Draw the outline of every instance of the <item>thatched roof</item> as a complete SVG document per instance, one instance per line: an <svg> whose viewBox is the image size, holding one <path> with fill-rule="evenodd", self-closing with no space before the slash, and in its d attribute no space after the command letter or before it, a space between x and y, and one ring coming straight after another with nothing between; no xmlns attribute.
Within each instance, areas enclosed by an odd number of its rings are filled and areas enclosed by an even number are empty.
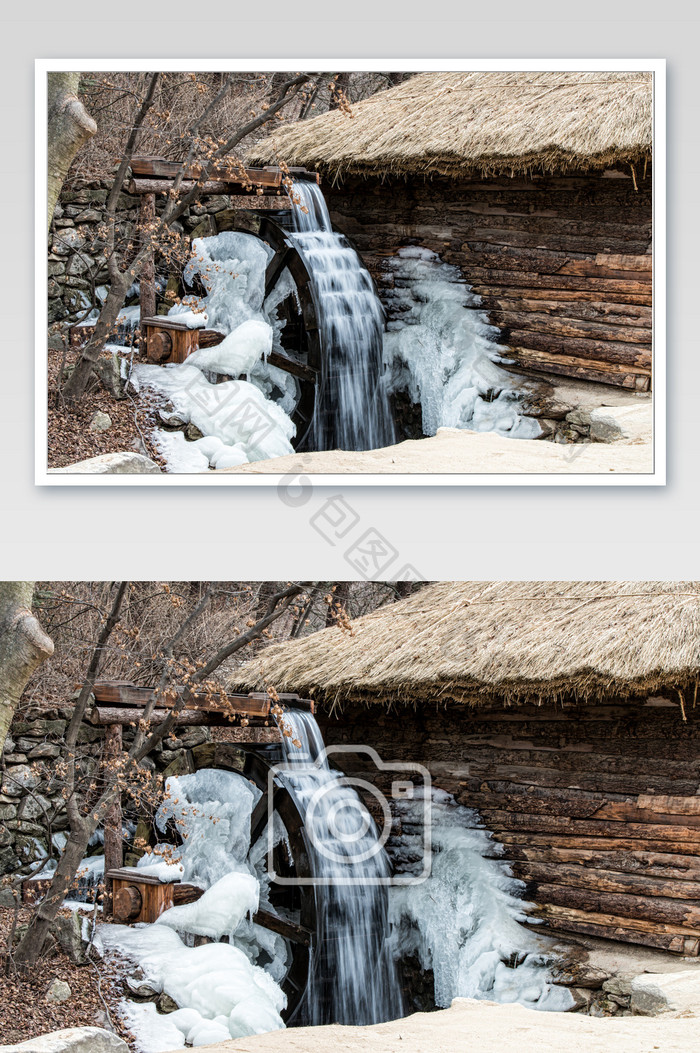
<svg viewBox="0 0 700 1053"><path fill-rule="evenodd" d="M348 701L411 704L446 701L474 704L505 704L573 698L585 700L674 692L688 688L693 696L700 673L700 582L447 582L425 587L405 600L381 608L352 622L354 635L334 626L297 641L269 647L238 670L231 688L249 690L269 687L310 696L327 707Z"/></svg>
<svg viewBox="0 0 700 1053"><path fill-rule="evenodd" d="M421 74L352 106L352 117L338 110L287 126L256 145L250 156L255 162L300 165L319 170L331 178L348 174L419 173L509 175L525 171L558 172L634 164L652 157L652 73L639 72L491 72L434 72Z"/></svg>

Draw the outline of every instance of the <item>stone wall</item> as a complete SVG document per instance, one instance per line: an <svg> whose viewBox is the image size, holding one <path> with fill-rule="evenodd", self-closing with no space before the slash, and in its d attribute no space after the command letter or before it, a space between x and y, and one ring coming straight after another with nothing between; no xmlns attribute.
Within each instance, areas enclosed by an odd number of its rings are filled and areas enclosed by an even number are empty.
<svg viewBox="0 0 700 1053"><path fill-rule="evenodd" d="M84 317L86 307L96 305L95 289L108 283L104 216L110 184L103 180L64 188L54 214L48 245L48 322L72 324ZM193 205L171 228L177 232L197 236L209 234L207 217L229 208L231 203L229 196L219 194L204 198L202 203ZM140 200L138 196L123 193L119 195L117 232L120 243L126 245L137 231ZM168 278L168 267L164 260L156 260L156 266L160 265L161 277ZM157 213L161 213L166 200L164 195L157 195L156 200ZM138 303L138 295L127 298L127 305Z"/></svg>
<svg viewBox="0 0 700 1053"><path fill-rule="evenodd" d="M72 711L72 706L52 708L30 708L13 722L2 755L2 779L0 789L0 876L45 857L51 836L67 829L68 821L62 796L64 781L55 766L65 751L64 737ZM209 728L185 727L164 740L142 764L154 772L168 774L181 763L188 750L210 741ZM78 764L79 777L87 779L99 770L106 731L85 721L79 731L78 742L81 754ZM125 797L124 804L125 818L135 825L139 818ZM133 740L134 730L127 727L123 729L125 749Z"/></svg>

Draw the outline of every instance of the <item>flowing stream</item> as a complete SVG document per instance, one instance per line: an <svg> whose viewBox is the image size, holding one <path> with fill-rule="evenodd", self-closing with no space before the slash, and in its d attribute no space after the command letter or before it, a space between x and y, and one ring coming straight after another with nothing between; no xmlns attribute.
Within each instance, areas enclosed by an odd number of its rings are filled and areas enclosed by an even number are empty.
<svg viewBox="0 0 700 1053"><path fill-rule="evenodd" d="M309 981L301 1011L305 1022L315 1025L337 1022L343 1024L370 1024L400 1017L404 1010L397 970L388 943L387 880L391 874L388 857L379 843L375 824L354 789L328 765L321 733L314 717L310 713L286 710L282 721L291 735L282 737L288 770L284 776L304 813L312 874L322 882L316 885L317 934L312 952Z"/></svg>
<svg viewBox="0 0 700 1053"><path fill-rule="evenodd" d="M312 427L312 448L318 450L366 450L384 447L395 442L394 426L382 374L383 311L369 274L346 239L333 231L323 194L315 182L296 182L293 195L298 199L293 208L294 240L309 269L315 293L322 348L326 365L325 381L318 392Z"/></svg>

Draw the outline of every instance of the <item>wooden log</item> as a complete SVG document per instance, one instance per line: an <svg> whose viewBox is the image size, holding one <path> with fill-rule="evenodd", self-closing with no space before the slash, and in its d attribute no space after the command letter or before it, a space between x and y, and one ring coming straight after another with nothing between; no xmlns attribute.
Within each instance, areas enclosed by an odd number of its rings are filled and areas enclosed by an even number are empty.
<svg viewBox="0 0 700 1053"><path fill-rule="evenodd" d="M644 331L651 330L653 319L651 307L629 304L622 305L614 302L602 302L598 300L590 299L579 301L572 299L575 293L562 293L560 299L541 297L518 297L517 293L512 292L495 296L491 294L482 298L480 306L487 309L493 315L498 314L508 318L529 317L531 313L549 318L561 318L567 320L602 323L612 328L630 329Z"/></svg>
<svg viewBox="0 0 700 1053"><path fill-rule="evenodd" d="M486 307L512 303L530 304L543 301L549 305L557 303L562 305L573 304L584 305L588 304L601 305L602 290L594 289L583 289L532 288L525 286L498 286L479 285L476 289L482 291L482 305ZM635 306L643 311L650 312L652 298L650 290L640 293L613 291L608 290L604 296L604 305L612 310Z"/></svg>
<svg viewBox="0 0 700 1053"><path fill-rule="evenodd" d="M593 775L604 774L627 774L645 780L659 776L681 786L688 778L693 786L700 785L700 759L674 759L654 757L654 773L640 773L639 741L625 743L625 753L601 752L601 744L585 743L569 743L552 745L506 736L494 736L484 743L472 741L470 736L462 745L462 756L470 765L487 766L490 771L493 765L506 765L513 771L523 770L561 773L565 778L568 771L580 776L589 772ZM604 748L611 751L615 745L608 741Z"/></svg>
<svg viewBox="0 0 700 1053"><path fill-rule="evenodd" d="M598 836L618 838L623 837L639 840L690 842L700 847L700 835L697 829L692 829L681 825L675 826L659 824L627 822L623 825L619 822L587 819L575 819L565 816L545 815L504 811L499 809L483 808L481 814L487 826L497 834L500 830L514 832L520 831L547 832L572 836Z"/></svg>
<svg viewBox="0 0 700 1053"><path fill-rule="evenodd" d="M516 363L524 369L530 369L542 372L570 376L579 379L609 384L633 390L649 391L651 369L633 368L617 364L536 350L521 346L510 345L508 349L509 357L513 357Z"/></svg>
<svg viewBox="0 0 700 1053"><path fill-rule="evenodd" d="M696 874L696 880L686 879L678 881L670 878L624 873L557 860L553 862L527 861L514 861L511 866L514 876L522 880L538 884L553 884L592 890L598 892L621 893L626 895L700 901L700 875Z"/></svg>
<svg viewBox="0 0 700 1053"><path fill-rule="evenodd" d="M510 328L506 327L505 343L516 347L542 351L566 357L575 357L585 360L594 368L599 368L600 362L632 370L651 370L651 347L639 343L583 338L562 335L558 336L552 333ZM589 360L595 360L595 367Z"/></svg>
<svg viewBox="0 0 700 1053"><path fill-rule="evenodd" d="M625 924L626 919L618 919L612 918L604 922L588 921L583 919L589 916L583 912L579 912L583 917L564 917L554 916L547 913L541 915L541 920L545 924L536 926L536 931L543 934L547 930L585 935L608 939L661 949L686 956L697 956L700 951L700 938L691 934L682 933L678 934L643 930L632 928Z"/></svg>
<svg viewBox="0 0 700 1053"><path fill-rule="evenodd" d="M230 183L250 183L260 187L278 187L282 184L283 174L280 168L273 166L258 168L221 164L209 167L209 174L211 178L224 180ZM129 165L135 177L156 177L165 178L171 182L183 171L184 176L198 179L205 167L205 162L194 162L183 167L181 162L151 157L133 157ZM291 171L298 175L302 173L313 175L305 169L292 169Z"/></svg>
<svg viewBox="0 0 700 1053"><path fill-rule="evenodd" d="M621 917L646 920L651 922L684 927L700 932L700 902L666 899L658 897L602 892L559 884L533 882L528 889L528 895L535 895L538 901L580 910L611 914Z"/></svg>
<svg viewBox="0 0 700 1053"><path fill-rule="evenodd" d="M173 906L182 905L194 902L200 899L204 893L204 889L191 884L178 882L173 884L172 895L173 893Z"/></svg>
<svg viewBox="0 0 700 1053"><path fill-rule="evenodd" d="M156 315L155 261L152 240L152 231L156 216L155 194L151 193L141 196L139 208L139 220L141 245L148 248L139 276L140 328L143 334L145 319Z"/></svg>
<svg viewBox="0 0 700 1053"><path fill-rule="evenodd" d="M604 348L611 344L626 343L638 345L652 344L652 328L635 325L631 319L629 325L610 325L600 322L533 311L522 311L497 309L489 311L489 321L500 328L518 332L541 333L551 335L563 349L569 346L571 338L600 342L604 342ZM603 353L598 356L597 351L602 349L596 347L596 357L604 357Z"/></svg>
<svg viewBox="0 0 700 1053"><path fill-rule="evenodd" d="M606 912L587 911L553 904L534 904L527 912L533 917L540 917L550 919L568 919L602 925L623 925L628 929L640 932L655 932L673 935L681 935L700 938L700 932L691 927L652 921L643 918L620 916Z"/></svg>
<svg viewBox="0 0 700 1053"><path fill-rule="evenodd" d="M696 816L700 815L700 795L684 796L674 796L666 795L662 796L645 794L638 797L637 803L640 808L655 813L664 813L678 815Z"/></svg>
<svg viewBox="0 0 700 1053"><path fill-rule="evenodd" d="M560 273L554 268L546 270L532 268L532 261L522 260L522 267L517 267L514 259L501 257L489 263L483 255L471 257L467 255L447 252L443 254L448 262L458 262L462 267L466 280L477 290L498 286L510 289L522 286L534 289L588 291L600 298L603 293L643 295L651 300L652 292L651 282L628 277L627 272L619 272L625 276L613 279L587 275L575 275Z"/></svg>
<svg viewBox="0 0 700 1053"><path fill-rule="evenodd" d="M536 815L585 819L600 818L599 799L591 800L582 792L557 790L533 787L533 793L510 793L491 791L483 792L467 789L460 792L457 797L460 804L483 811L497 809L505 813Z"/></svg>
<svg viewBox="0 0 700 1053"><path fill-rule="evenodd" d="M571 847L563 847L558 840L553 844L533 844L529 838L520 837L518 844L512 839L507 843L505 857L510 861L536 863L572 864L615 873L624 873L665 879L700 887L700 856L674 854L646 849L611 849L604 846L595 849L580 847L576 843Z"/></svg>
<svg viewBox="0 0 700 1053"><path fill-rule="evenodd" d="M506 857L517 845L542 846L554 849L571 849L575 852L589 850L595 853L607 851L623 853L634 853L635 858L638 853L671 854L691 859L693 866L700 847L697 841L679 840L655 840L651 838L637 838L624 835L624 830L619 831L621 836L600 836L532 831L525 833L519 833L504 829L498 830L497 839L506 847Z"/></svg>
<svg viewBox="0 0 700 1053"><path fill-rule="evenodd" d="M635 255L597 254L594 260L570 260L561 268L560 273L566 274L589 275L603 277L615 277L629 273L639 280L651 280L652 270L652 255Z"/></svg>
<svg viewBox="0 0 700 1053"><path fill-rule="evenodd" d="M122 810L121 793L117 791L113 802L105 816L104 825L104 848L105 876L112 870L120 868L123 862L122 821ZM104 747L104 761L107 781L116 786L119 776L122 757L122 726L117 722L107 724ZM106 913L111 912L113 892L111 881L105 877L105 900L104 909Z"/></svg>
<svg viewBox="0 0 700 1053"><path fill-rule="evenodd" d="M494 246L503 246L508 252L518 248L531 249L540 252L547 251L568 253L589 256L596 253L601 244L601 235L587 236L579 233L569 234L557 231L541 234L535 231L483 226L461 232L461 236L466 236L466 240L462 247L473 251L493 251ZM635 252L644 252L650 242L649 233L638 233L635 239L610 236L606 233L604 242L617 251L614 258L621 258L625 249ZM449 236L453 231L446 229L441 230L420 225L416 227L416 237L424 233ZM597 268L593 273L609 273L614 276L621 272L621 268L600 264L592 264ZM635 275L644 271L629 271Z"/></svg>
<svg viewBox="0 0 700 1053"><path fill-rule="evenodd" d="M480 761L469 763L469 773L474 779L481 780L504 778L515 784L548 786L574 789L607 791L626 794L640 794L646 791L667 792L674 789L679 793L694 793L698 778L683 780L639 774L639 766L637 761L635 773L598 771L594 769L580 770L567 769L563 771L558 768L523 766L494 762L486 766Z"/></svg>
<svg viewBox="0 0 700 1053"><path fill-rule="evenodd" d="M628 803L617 801L608 801L599 808L591 818L618 820L624 822L645 822L674 825L679 822L679 814L668 814L648 808L640 808L636 802ZM697 835L700 840L700 813L683 813L682 818L683 825L698 832Z"/></svg>

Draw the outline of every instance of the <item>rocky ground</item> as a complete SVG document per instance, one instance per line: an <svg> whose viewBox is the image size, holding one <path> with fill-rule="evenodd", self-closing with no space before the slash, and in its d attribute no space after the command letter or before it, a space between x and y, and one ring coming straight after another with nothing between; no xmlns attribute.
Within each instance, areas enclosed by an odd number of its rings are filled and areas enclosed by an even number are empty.
<svg viewBox="0 0 700 1053"><path fill-rule="evenodd" d="M93 457L121 451L135 451L144 453L163 468L165 464L160 454L150 441L149 436L153 426L153 407L147 394L117 398L100 383L93 381L88 392L74 409L69 409L60 395L58 381L59 370L72 365L78 356L76 351L67 352L64 363L62 350L51 349L48 360L48 468L58 468ZM102 359L110 363L111 356L107 353Z"/></svg>
<svg viewBox="0 0 700 1053"><path fill-rule="evenodd" d="M116 967L92 955L80 965L74 959L82 955L69 952L51 936L39 962L24 976L17 971L8 950L15 922L15 909L0 907L0 1041L6 1044L21 1042L48 1032L66 1028L86 1026L111 1027L128 1042L131 1037L121 1024L115 1008L123 994ZM15 943L18 929L28 921L29 910L20 910L16 918ZM70 922L73 912L63 910L60 916Z"/></svg>

